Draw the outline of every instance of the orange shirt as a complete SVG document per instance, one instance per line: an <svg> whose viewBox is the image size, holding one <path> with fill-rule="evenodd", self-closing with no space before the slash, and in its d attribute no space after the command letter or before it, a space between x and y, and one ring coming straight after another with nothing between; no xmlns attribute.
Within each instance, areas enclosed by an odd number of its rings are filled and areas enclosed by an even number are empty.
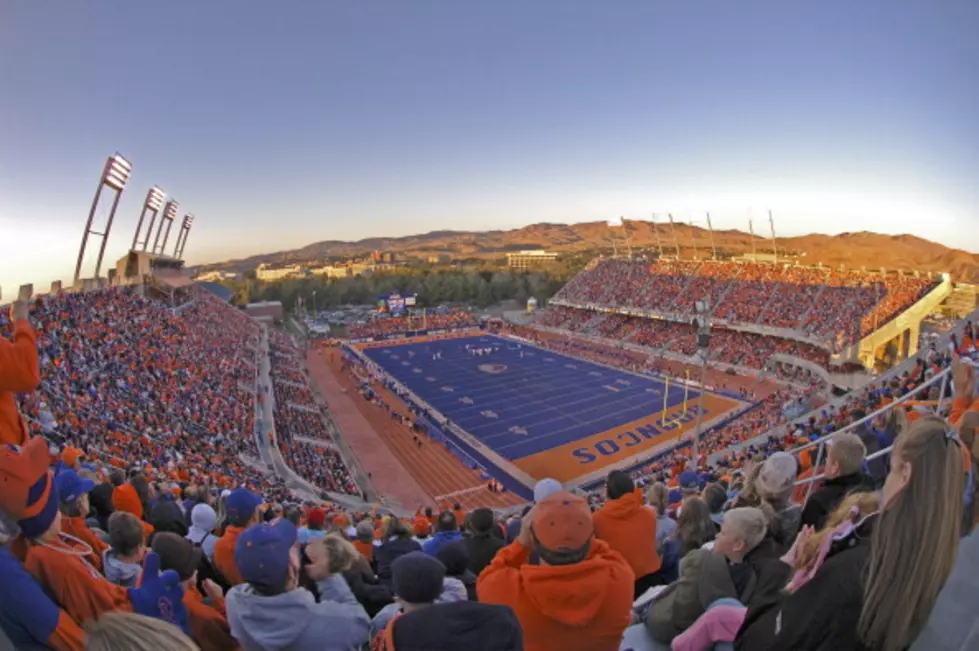
<svg viewBox="0 0 979 651"><path fill-rule="evenodd" d="M238 571L234 559L234 550L239 535L243 532L244 528L229 525L222 536L214 544L214 565L231 586L242 584L244 580Z"/></svg>
<svg viewBox="0 0 979 651"><path fill-rule="evenodd" d="M373 557L374 545L370 542L363 542L359 540L353 541L353 545L368 562L373 562Z"/></svg>
<svg viewBox="0 0 979 651"><path fill-rule="evenodd" d="M188 612L189 621L192 639L196 642L202 651L232 651L240 648L237 642L231 635L226 616L224 600L222 599L211 605L207 605L195 585L184 590L183 603Z"/></svg>
<svg viewBox="0 0 979 651"><path fill-rule="evenodd" d="M0 444L23 445L29 437L29 433L21 417L14 398L15 393L33 392L40 383L40 373L35 331L27 320L20 320L15 323L13 341L0 337Z"/></svg>
<svg viewBox="0 0 979 651"><path fill-rule="evenodd" d="M618 552L630 566L637 578L651 574L659 570L662 564L656 549L657 516L653 509L644 507L641 488L636 488L633 492L607 502L593 516L595 535L608 543L612 550Z"/></svg>
<svg viewBox="0 0 979 651"><path fill-rule="evenodd" d="M99 572L103 572L103 553L110 547L95 535L85 523L84 519L80 517L63 517L61 523L62 531L81 540L91 547L92 553L85 557Z"/></svg>
<svg viewBox="0 0 979 651"><path fill-rule="evenodd" d="M96 620L103 614L115 610L131 612L132 608L127 589L110 583L89 563L82 557L43 546L27 544L20 536L11 551L22 559L25 569L36 578L58 604L80 625Z"/></svg>

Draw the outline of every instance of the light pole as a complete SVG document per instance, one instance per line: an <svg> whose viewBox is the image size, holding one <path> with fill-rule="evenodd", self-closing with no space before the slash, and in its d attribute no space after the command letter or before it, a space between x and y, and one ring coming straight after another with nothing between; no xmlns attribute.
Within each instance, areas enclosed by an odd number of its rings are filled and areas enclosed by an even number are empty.
<svg viewBox="0 0 979 651"><path fill-rule="evenodd" d="M158 187L154 186L147 193L139 219L132 243L131 250L135 250L138 242L146 214L152 212L152 220L155 221L166 195L164 191ZM150 227L152 229L152 221Z"/></svg>
<svg viewBox="0 0 979 651"><path fill-rule="evenodd" d="M695 308L697 315L693 320L693 325L697 331L698 357L701 363L700 385L697 420L693 445L694 460L699 456L699 442L702 434L703 416L704 411L703 406L709 355L709 348L711 336L710 327L710 304L705 300L695 302Z"/></svg>
<svg viewBox="0 0 979 651"><path fill-rule="evenodd" d="M94 235L102 238L97 259L95 278L99 277L100 271L105 249L118 204L131 172L131 164L120 154L116 154L108 158L103 170L87 220L78 256L74 277L74 281L77 285L81 275L81 268L89 235ZM116 192L103 233L92 231L92 223L102 191L106 186Z"/></svg>
<svg viewBox="0 0 979 651"><path fill-rule="evenodd" d="M163 233L164 223L167 223L167 233L169 233L169 228L176 217L178 210L179 203L172 199L166 203L163 211L163 215L158 225L156 234L153 245L150 251L152 254L163 253L162 248L159 247L160 241L160 237ZM152 221L149 229L152 231ZM150 233L149 232L147 235L147 243Z"/></svg>

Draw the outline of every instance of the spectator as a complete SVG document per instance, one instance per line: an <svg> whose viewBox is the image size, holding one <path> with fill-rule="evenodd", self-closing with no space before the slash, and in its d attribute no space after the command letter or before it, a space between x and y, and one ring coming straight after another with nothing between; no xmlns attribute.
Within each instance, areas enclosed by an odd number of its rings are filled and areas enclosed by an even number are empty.
<svg viewBox="0 0 979 651"><path fill-rule="evenodd" d="M657 533L657 514L643 506L641 489L636 488L629 475L621 471L612 471L608 476L606 485L608 502L594 514L593 518L596 537L606 542L612 550L621 554L635 574L634 598L637 598L658 582L661 559L656 549Z"/></svg>
<svg viewBox="0 0 979 651"><path fill-rule="evenodd" d="M384 585L391 587L393 580L392 565L396 559L406 554L417 551L422 551L421 545L412 538L406 524L400 519L396 517L391 517L382 531L382 543L375 552L378 579Z"/></svg>
<svg viewBox="0 0 979 651"><path fill-rule="evenodd" d="M178 628L166 622L136 614L119 612L112 612L105 615L87 628L87 640L85 644L85 651L200 651L196 644Z"/></svg>
<svg viewBox="0 0 979 651"><path fill-rule="evenodd" d="M523 651L524 647L520 625L511 609L505 606L483 604L464 601L449 603L436 603L422 609L407 612L389 624L384 631L382 651L430 651L434 649L465 649L469 651Z"/></svg>
<svg viewBox="0 0 979 651"><path fill-rule="evenodd" d="M647 615L646 626L652 638L662 643L669 643L695 623L698 618L719 600L736 600L741 603L748 603L758 579L754 569L746 559L765 538L768 522L761 510L749 507L730 510L722 529L715 542L714 550L696 549L687 554L680 563L679 580L668 587L652 605Z"/></svg>
<svg viewBox="0 0 979 651"><path fill-rule="evenodd" d="M125 587L135 587L142 571L142 564L146 551L144 540L144 529L141 522L132 514L125 512L116 512L109 519L109 534L110 547L104 551L103 562L106 579L115 584Z"/></svg>
<svg viewBox="0 0 979 651"><path fill-rule="evenodd" d="M214 560L214 549L218 538L212 533L216 525L217 516L213 508L205 503L197 503L191 511L191 525L186 536L190 542L201 549L206 559L213 564Z"/></svg>
<svg viewBox="0 0 979 651"><path fill-rule="evenodd" d="M723 524L724 516L723 508L726 503L728 498L725 490L719 483L711 483L706 486L703 492L703 498L709 509L711 518L715 525L719 533Z"/></svg>
<svg viewBox="0 0 979 651"><path fill-rule="evenodd" d="M448 544L462 539L462 534L458 529L458 525L454 514L450 511L443 511L439 516L436 526L436 532L432 539L425 542L422 546L423 551L431 556L435 556L442 547Z"/></svg>
<svg viewBox="0 0 979 651"><path fill-rule="evenodd" d="M20 415L13 394L33 392L40 383L40 371L35 330L28 321L29 305L26 301L17 300L10 306L10 319L13 324L14 333L12 342L0 336L0 445L23 445L30 435Z"/></svg>
<svg viewBox="0 0 979 651"><path fill-rule="evenodd" d="M392 567L393 577L393 589L397 601L382 609L370 623L370 639L375 640L384 636L384 629L402 614L419 610L435 603L442 593L445 579L445 566L435 558L423 552L412 552L402 556L395 560Z"/></svg>
<svg viewBox="0 0 979 651"><path fill-rule="evenodd" d="M663 482L656 482L647 489L646 495L650 506L657 514L657 531L656 538L657 552L663 560L666 541L673 536L676 529L676 522L668 516L667 511L668 490Z"/></svg>
<svg viewBox="0 0 979 651"><path fill-rule="evenodd" d="M979 592L979 527L979 482L979 411L967 411L962 418L959 427L959 434L971 461L971 468L968 476L971 482L966 484L966 519L962 531L967 534L960 542L954 566L948 579L943 586L930 617L910 651L957 651L974 648L979 641L979 624L975 616L975 597Z"/></svg>
<svg viewBox="0 0 979 651"><path fill-rule="evenodd" d="M96 486L92 480L82 478L74 470L64 470L56 476L56 482L60 499L61 525L63 533L72 536L88 545L92 552L85 557L97 570L102 571L103 565L102 555L108 549L108 545L95 535L85 522L89 512L89 493Z"/></svg>
<svg viewBox="0 0 979 651"><path fill-rule="evenodd" d="M700 491L700 479L695 470L684 470L678 477L678 481L679 487L682 493L682 501L685 502L688 498L698 496Z"/></svg>
<svg viewBox="0 0 979 651"><path fill-rule="evenodd" d="M827 461L824 472L826 480L821 487L811 493L801 514L801 526L809 526L816 530L821 530L825 524L828 517L850 492L873 490L873 483L862 471L865 454L865 445L858 435L850 433L838 433L833 435L828 444Z"/></svg>
<svg viewBox="0 0 979 651"><path fill-rule="evenodd" d="M770 628L771 622L761 619L739 632L739 638L751 639L753 646L771 651L808 651L817 649L860 650L866 649L897 650L907 648L921 631L954 564L960 532L964 482L962 450L942 419L931 417L921 418L899 437L892 455L891 470L884 485L882 511L857 523L849 532L833 540L824 562L810 580L798 590L784 596L778 606L778 629Z"/></svg>
<svg viewBox="0 0 979 651"><path fill-rule="evenodd" d="M318 604L311 593L298 587L298 562L291 552L299 533L288 520L280 520L275 524L255 524L238 534L234 552L234 562L246 584L236 585L227 595L226 609L231 632L245 651L263 651L268 648L325 651L357 651L368 639L369 620L341 576L330 574L328 553L321 539L307 545L307 554L311 563L305 567L308 574L316 583L321 600Z"/></svg>
<svg viewBox="0 0 979 651"><path fill-rule="evenodd" d="M117 469L113 469L109 472L107 480L97 484L89 494L89 499L91 511L91 515L98 520L100 529L107 532L109 516L115 511L112 505L112 497L115 486L124 483L124 477L121 471ZM114 483L118 479L118 484Z"/></svg>
<svg viewBox="0 0 979 651"><path fill-rule="evenodd" d="M223 535L214 544L214 565L216 570L228 581L230 585L235 586L245 582L236 565L236 554L237 541L242 532L260 521L261 514L259 508L263 501L261 497L245 488L237 488L228 495L225 502L226 515L228 524Z"/></svg>
<svg viewBox="0 0 979 651"><path fill-rule="evenodd" d="M717 530L711 517L709 509L704 501L698 497L688 497L677 521L676 536L680 546L679 552L681 559L694 550L699 549L705 544L714 540L716 536Z"/></svg>
<svg viewBox="0 0 979 651"><path fill-rule="evenodd" d="M353 545L362 556L371 564L373 563L374 542L374 530L373 525L369 519L359 522L356 528L356 538L353 542Z"/></svg>
<svg viewBox="0 0 979 651"><path fill-rule="evenodd" d="M492 534L495 526L495 518L492 510L488 508L478 508L471 512L468 526L471 534L463 540L469 559L469 571L478 576L491 561L499 550L506 546L504 541Z"/></svg>
<svg viewBox="0 0 979 651"><path fill-rule="evenodd" d="M324 510L319 508L312 508L307 514L307 526L299 529L299 544L305 544L316 539L324 537L326 534L325 528L326 518L326 514Z"/></svg>
<svg viewBox="0 0 979 651"><path fill-rule="evenodd" d="M412 526L413 535L413 540L421 546L423 546L432 539L431 532L431 527L430 520L425 517L416 517Z"/></svg>
<svg viewBox="0 0 979 651"><path fill-rule="evenodd" d="M555 648L564 651L611 651L618 649L622 634L629 622L635 576L628 564L603 541L595 539L591 513L586 500L566 492L559 492L543 500L526 516L518 539L500 552L477 579L477 591L481 602L509 605L514 611L524 631L525 648L529 651L548 651ZM532 550L540 556L540 566L527 565Z"/></svg>
<svg viewBox="0 0 979 651"><path fill-rule="evenodd" d="M152 526L143 520L144 508L136 489L132 484L126 483L116 488L113 493L112 500L113 507L116 512L123 512L131 514L139 520L147 538L151 535L154 530Z"/></svg>
<svg viewBox="0 0 979 651"><path fill-rule="evenodd" d="M534 491L534 504L542 501L551 495L562 491L563 488L560 482L552 478L545 478L540 480L535 484Z"/></svg>
<svg viewBox="0 0 979 651"><path fill-rule="evenodd" d="M469 568L469 556L464 541L459 541L443 546L435 557L446 567L446 580L458 581L464 587L466 600L477 601L476 584L476 575Z"/></svg>
<svg viewBox="0 0 979 651"><path fill-rule="evenodd" d="M159 500L150 513L150 523L153 527L155 532L169 532L174 533L182 537L186 536L189 530L186 521L186 517L179 504L171 498L167 497Z"/></svg>
<svg viewBox="0 0 979 651"><path fill-rule="evenodd" d="M203 584L209 603L205 603L204 597L197 589L196 574L201 561L202 551L188 540L173 532L158 532L154 537L151 550L159 555L161 570L176 570L183 587L183 603L188 613L191 636L203 651L224 651L237 649L238 645L231 635L225 613L225 604L222 589L211 580L205 580Z"/></svg>
<svg viewBox="0 0 979 651"><path fill-rule="evenodd" d="M786 452L776 452L764 461L756 481L756 488L759 498L768 504L775 511L775 516L770 525L772 534L776 542L787 549L791 546L799 530L801 510L798 506L791 503L792 492L798 473L798 464L794 456Z"/></svg>

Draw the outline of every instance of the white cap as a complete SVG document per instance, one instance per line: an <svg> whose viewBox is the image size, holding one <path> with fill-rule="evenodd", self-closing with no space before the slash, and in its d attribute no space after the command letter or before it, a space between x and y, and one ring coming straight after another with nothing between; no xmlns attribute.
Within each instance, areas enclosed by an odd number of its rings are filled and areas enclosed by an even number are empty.
<svg viewBox="0 0 979 651"><path fill-rule="evenodd" d="M228 489L224 489L223 491L222 489L221 496L223 498L229 496L231 493L232 492Z"/></svg>
<svg viewBox="0 0 979 651"><path fill-rule="evenodd" d="M537 482L534 489L534 502L540 502L549 496L563 490L563 486L556 479L550 478L546 478Z"/></svg>

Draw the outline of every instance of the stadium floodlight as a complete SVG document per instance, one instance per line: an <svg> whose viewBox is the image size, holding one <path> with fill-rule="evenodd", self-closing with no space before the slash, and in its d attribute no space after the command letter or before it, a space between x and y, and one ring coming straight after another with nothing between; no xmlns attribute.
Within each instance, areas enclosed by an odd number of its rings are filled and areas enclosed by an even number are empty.
<svg viewBox="0 0 979 651"><path fill-rule="evenodd" d="M148 212L152 214L150 225L150 231L161 208L166 195L164 191L155 185L147 193L134 235L131 250L135 250L137 245L144 221L145 217Z"/></svg>
<svg viewBox="0 0 979 651"><path fill-rule="evenodd" d="M182 259L183 253L189 233L195 218L194 215L187 213L184 217L177 240L174 253L174 257L178 259Z"/></svg>
<svg viewBox="0 0 979 651"><path fill-rule="evenodd" d="M81 276L81 269L87 245L88 236L93 235L102 238L99 250L94 277L99 278L104 253L117 207L123 191L130 177L132 166L130 162L117 152L108 158L102 172L99 182L87 220L80 247L74 275L74 284L78 283ZM115 191L115 196L106 223L104 232L97 232L92 230L92 224L102 191L106 186Z"/></svg>
<svg viewBox="0 0 979 651"><path fill-rule="evenodd" d="M160 238L162 234L165 223L169 226L176 217L179 207L179 203L171 198L166 204L163 210L162 217L158 224L153 246L149 251L154 254L162 253L162 249L159 248ZM152 221L147 236L147 242L152 232Z"/></svg>

